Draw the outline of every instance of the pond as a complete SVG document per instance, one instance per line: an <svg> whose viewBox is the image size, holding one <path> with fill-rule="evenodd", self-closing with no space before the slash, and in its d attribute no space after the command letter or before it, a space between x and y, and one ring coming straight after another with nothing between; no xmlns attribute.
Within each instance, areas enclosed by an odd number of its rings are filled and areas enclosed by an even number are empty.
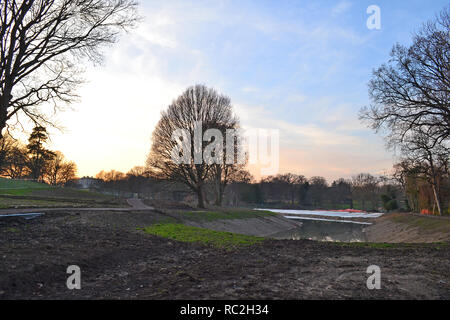
<svg viewBox="0 0 450 320"><path fill-rule="evenodd" d="M266 210L283 214L285 218L297 220L303 222L300 227L286 231L284 231L271 235L275 239L308 239L320 241L362 242L366 241L365 229L372 224L369 220L379 217L382 213L347 212L329 211L293 210L271 209L257 209L260 210ZM368 218L367 222L354 221L348 220L343 220L340 218ZM330 219L334 217L340 219ZM317 218L310 216L318 216Z"/></svg>

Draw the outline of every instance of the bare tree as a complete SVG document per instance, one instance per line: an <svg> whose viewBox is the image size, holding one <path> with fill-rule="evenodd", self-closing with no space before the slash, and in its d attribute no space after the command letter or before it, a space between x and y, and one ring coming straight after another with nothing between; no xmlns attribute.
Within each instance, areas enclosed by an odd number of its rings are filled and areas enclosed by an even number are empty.
<svg viewBox="0 0 450 320"><path fill-rule="evenodd" d="M412 45L408 47L397 44L393 47L390 61L374 71L372 80L369 85L369 92L373 105L369 108L363 108L360 113L360 118L369 122L374 129L386 128L389 133L388 139L392 146L407 140L409 135L420 130L423 135L427 135L435 145L450 138L450 109L449 105L450 97L450 6L444 9L434 20L423 25L420 31L415 34Z"/></svg>
<svg viewBox="0 0 450 320"><path fill-rule="evenodd" d="M311 201L313 206L317 208L323 205L323 201L326 197L326 193L328 189L328 183L324 177L318 176L314 176L309 179L309 183L308 196Z"/></svg>
<svg viewBox="0 0 450 320"><path fill-rule="evenodd" d="M362 209L365 210L367 209L367 202L371 202L372 210L377 208L378 199L379 195L377 191L378 187L379 181L376 177L368 173L361 173L352 177L352 194L353 200L357 200L360 204Z"/></svg>
<svg viewBox="0 0 450 320"><path fill-rule="evenodd" d="M416 173L420 173L422 175L432 188L435 202L439 215L442 215L441 188L441 179L449 173L448 167L450 159L450 147L444 143L437 143L426 134L420 131L419 131L408 136L410 137L401 144L401 149L403 157L403 162L411 163L415 169Z"/></svg>
<svg viewBox="0 0 450 320"><path fill-rule="evenodd" d="M61 185L65 185L70 181L76 179L77 175L77 166L75 162L71 161L65 161L62 166L58 179L58 183Z"/></svg>
<svg viewBox="0 0 450 320"><path fill-rule="evenodd" d="M97 174L95 178L100 179L104 181L105 182L112 182L121 180L125 178L126 176L125 174L119 171L113 170L106 172L102 170L102 171Z"/></svg>
<svg viewBox="0 0 450 320"><path fill-rule="evenodd" d="M226 129L234 129L238 121L233 114L230 98L219 94L214 90L201 85L197 85L189 88L170 105L167 110L162 112L161 117L153 133L151 151L147 160L147 165L165 179L181 182L187 185L198 196L198 207L203 208L205 204L205 196L204 191L205 183L213 174L213 168L216 168L215 178L220 179L222 186L228 183L229 172L227 167L222 167L224 158L222 146L217 149L209 150L209 146L213 142L217 142L218 136L213 136L206 139L203 135L209 129L217 130L221 134ZM174 151L179 145L175 138L180 139L185 147L177 153L186 159L178 163L173 159ZM202 156L206 155L217 160L210 163L207 159L197 159L198 155ZM182 136L175 133L182 129L188 135ZM211 154L207 155L208 150Z"/></svg>
<svg viewBox="0 0 450 320"><path fill-rule="evenodd" d="M351 181L341 178L333 181L330 187L328 192L329 198L336 208L341 205L350 205L350 208L353 208L353 204L351 192Z"/></svg>
<svg viewBox="0 0 450 320"><path fill-rule="evenodd" d="M14 139L9 135L4 135L3 138L0 138L0 175L14 179L21 178L29 173L28 164L27 150L26 146L19 141Z"/></svg>
<svg viewBox="0 0 450 320"><path fill-rule="evenodd" d="M81 61L86 60L101 62L101 48L115 42L120 30L133 26L136 21L136 2L132 0L7 0L0 3L0 137L9 120L23 113L35 123L44 124L52 124L42 111L41 104L51 101L57 110L57 102L71 103L76 97L75 89L81 81L79 77Z"/></svg>
<svg viewBox="0 0 450 320"><path fill-rule="evenodd" d="M0 138L0 173L2 172L2 168L5 166L5 162L7 157L11 152L12 148L16 145L16 141L9 135L7 134Z"/></svg>
<svg viewBox="0 0 450 320"><path fill-rule="evenodd" d="M71 161L67 161L62 153L57 150L53 159L48 163L47 168L46 176L45 177L49 184L54 185L64 185L68 182L76 177L77 167L75 163Z"/></svg>
<svg viewBox="0 0 450 320"><path fill-rule="evenodd" d="M222 123L218 124L217 128L221 133L223 137L227 137L227 129L233 129L233 134L232 138L228 137L231 141L227 140L225 144L223 144L223 149L221 155L222 158L220 162L211 165L210 174L210 179L214 185L215 197L215 205L221 207L225 190L228 185L233 182L241 182L247 178L249 178L249 174L245 168L247 162L246 156L242 154L243 159L239 159L240 155L239 145L241 145L243 137L239 133L239 123L236 117L231 116L227 118L223 118ZM232 149L232 155L227 153ZM230 155L230 159L226 158Z"/></svg>

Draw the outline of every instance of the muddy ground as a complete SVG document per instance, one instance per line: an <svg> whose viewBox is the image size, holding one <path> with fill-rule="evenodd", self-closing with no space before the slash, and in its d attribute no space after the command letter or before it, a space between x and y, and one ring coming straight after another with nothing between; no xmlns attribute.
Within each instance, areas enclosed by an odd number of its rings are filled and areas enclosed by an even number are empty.
<svg viewBox="0 0 450 320"><path fill-rule="evenodd" d="M251 247L226 251L198 244L182 243L149 235L136 229L168 218L162 214L151 212L51 212L43 217L27 221L22 219L0 219L0 299L373 299L450 299L450 249L448 244L397 244L392 247L382 248L298 240L269 240ZM74 264L81 267L82 290L68 290L66 286L66 267ZM369 265L378 265L381 269L381 290L368 290L366 284L368 275L366 271Z"/></svg>

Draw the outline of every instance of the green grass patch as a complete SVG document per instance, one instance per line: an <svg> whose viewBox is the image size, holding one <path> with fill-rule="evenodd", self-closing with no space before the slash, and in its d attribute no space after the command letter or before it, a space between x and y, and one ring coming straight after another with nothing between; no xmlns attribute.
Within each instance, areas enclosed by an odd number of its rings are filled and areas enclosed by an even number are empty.
<svg viewBox="0 0 450 320"><path fill-rule="evenodd" d="M32 189L47 188L52 187L48 185L43 183L33 182L35 181L18 180L2 178L0 178L0 189L7 189L11 188L16 189Z"/></svg>
<svg viewBox="0 0 450 320"><path fill-rule="evenodd" d="M7 195L23 196L31 194L35 190L43 190L50 189L53 187L46 184L34 182L33 181L15 180L10 179L0 178L0 194Z"/></svg>
<svg viewBox="0 0 450 320"><path fill-rule="evenodd" d="M52 207L59 206L78 207L82 206L89 207L102 207L106 206L117 207L128 207L123 200L97 192L72 188L67 188L55 186L29 181L0 178L0 209L18 207Z"/></svg>
<svg viewBox="0 0 450 320"><path fill-rule="evenodd" d="M197 242L208 245L211 245L218 248L231 249L236 247L249 246L262 242L265 238L220 231L216 231L197 227L182 225L184 224L166 223L161 224L156 224L142 229L146 232L146 233L183 242Z"/></svg>
<svg viewBox="0 0 450 320"><path fill-rule="evenodd" d="M237 219L245 219L263 217L272 216L276 216L277 214L269 211L251 210L226 210L222 211L188 211L178 212L184 218L195 221L212 221L216 220Z"/></svg>
<svg viewBox="0 0 450 320"><path fill-rule="evenodd" d="M395 243L379 243L359 242L353 242L347 243L337 242L333 242L336 244L341 246L350 247L358 247L369 248L380 249L397 248L399 245Z"/></svg>

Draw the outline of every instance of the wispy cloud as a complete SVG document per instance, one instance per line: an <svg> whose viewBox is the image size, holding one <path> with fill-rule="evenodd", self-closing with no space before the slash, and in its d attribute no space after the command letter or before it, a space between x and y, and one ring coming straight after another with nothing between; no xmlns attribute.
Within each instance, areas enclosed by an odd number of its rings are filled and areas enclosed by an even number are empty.
<svg viewBox="0 0 450 320"><path fill-rule="evenodd" d="M367 104L367 89L365 85L375 64L387 57L392 43L401 40L392 29L388 34L372 33L365 27L364 10L358 11L361 6L355 2L343 1L331 4L327 1L266 3L261 2L221 1L214 6L208 1L142 1L141 14L146 18L139 28L124 36L119 43L106 52L106 61L102 67L91 69L85 76L89 81L80 91L82 102L74 106L75 112L68 112L59 118L68 129L64 135L53 137L55 147L79 164L81 174L94 174L103 169L127 170L134 165L143 163L150 147L150 137L161 111L189 85L202 83L230 96L243 125L250 128L273 128L281 131L282 170L306 171L306 174L336 175L359 171L365 162L367 171L378 171L384 169L390 156L383 149L383 142L358 121L357 114L359 107ZM398 26L402 36L409 20ZM396 23L393 9L391 20L391 26Z"/></svg>
<svg viewBox="0 0 450 320"><path fill-rule="evenodd" d="M346 12L351 8L352 4L351 2L344 0L345 1L340 1L338 4L333 7L331 11L332 13L332 15L336 16Z"/></svg>

